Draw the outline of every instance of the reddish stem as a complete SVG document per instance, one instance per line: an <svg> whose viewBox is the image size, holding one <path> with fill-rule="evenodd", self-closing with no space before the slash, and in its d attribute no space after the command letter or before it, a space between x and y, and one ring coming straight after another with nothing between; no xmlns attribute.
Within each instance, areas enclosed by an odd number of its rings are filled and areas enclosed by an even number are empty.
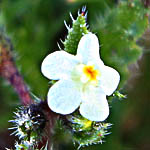
<svg viewBox="0 0 150 150"><path fill-rule="evenodd" d="M48 140L48 150L53 149L51 148L52 144L52 138L51 140L54 131L53 130L57 119L59 119L59 115L50 110L50 108L48 106L47 101L41 101L39 104L40 108L41 108L43 113L44 113L46 117L47 115L47 123L45 128L45 132L46 134L45 139L43 136L42 143L39 143L39 147L42 147L44 144L45 146ZM54 149L56 150L56 148Z"/></svg>
<svg viewBox="0 0 150 150"><path fill-rule="evenodd" d="M27 105L31 104L32 103L32 99L31 98L28 90L21 75L19 73L16 66L10 50L11 46L9 46L5 44L0 44L0 76L4 77L5 79L9 81L9 82L14 88L18 94L20 98L22 104L26 106ZM8 44L10 44L9 42Z"/></svg>

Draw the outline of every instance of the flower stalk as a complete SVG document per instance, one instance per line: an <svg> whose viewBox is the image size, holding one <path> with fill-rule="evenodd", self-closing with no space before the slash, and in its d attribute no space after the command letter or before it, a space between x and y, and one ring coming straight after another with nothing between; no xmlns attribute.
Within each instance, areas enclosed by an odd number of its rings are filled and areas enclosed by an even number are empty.
<svg viewBox="0 0 150 150"><path fill-rule="evenodd" d="M21 101L22 105L26 106L31 104L32 102L32 100L30 96L29 91L25 83L16 66L13 56L12 52L13 48L13 47L9 39L5 36L3 32L1 32L0 35L0 76L6 79L13 87L16 91Z"/></svg>

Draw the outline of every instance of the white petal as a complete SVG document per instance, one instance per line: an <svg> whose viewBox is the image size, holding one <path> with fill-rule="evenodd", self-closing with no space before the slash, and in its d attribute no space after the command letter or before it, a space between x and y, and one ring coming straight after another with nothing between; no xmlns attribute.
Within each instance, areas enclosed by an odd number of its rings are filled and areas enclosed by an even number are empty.
<svg viewBox="0 0 150 150"><path fill-rule="evenodd" d="M120 80L120 76L118 72L114 69L110 67L106 66L103 66L105 67L101 70L101 74L100 89L101 87L107 96L108 94L108 96L112 94L116 89L118 85Z"/></svg>
<svg viewBox="0 0 150 150"><path fill-rule="evenodd" d="M78 62L75 56L72 55L67 53L68 52L62 51L57 51L53 53L48 55L43 61L42 63L41 70L44 76L48 77L47 78L56 80L59 79L65 79L69 76L68 75L70 72Z"/></svg>
<svg viewBox="0 0 150 150"><path fill-rule="evenodd" d="M96 61L99 60L100 56L99 55L99 44L98 39L95 34L89 33L87 34L85 34L81 39L79 43L77 52L77 56L82 62L83 63L87 64L88 62L96 60Z"/></svg>
<svg viewBox="0 0 150 150"><path fill-rule="evenodd" d="M108 117L109 113L109 108L108 103L106 97L106 95L102 92L98 92L98 91L94 93L89 93L89 97L88 94L85 101L84 100L80 107L80 112L82 116L92 121L103 121Z"/></svg>
<svg viewBox="0 0 150 150"><path fill-rule="evenodd" d="M57 113L64 114L69 114L76 110L75 109L80 105L81 100L81 96L79 91L75 86L72 81L66 80L61 80L57 82L50 88L50 89L48 93L48 104L51 110Z"/></svg>

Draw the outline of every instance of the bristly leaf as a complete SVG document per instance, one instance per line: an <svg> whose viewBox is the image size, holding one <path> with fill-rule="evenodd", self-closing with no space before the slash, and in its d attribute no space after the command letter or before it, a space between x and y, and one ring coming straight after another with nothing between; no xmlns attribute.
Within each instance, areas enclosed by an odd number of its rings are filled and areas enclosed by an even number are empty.
<svg viewBox="0 0 150 150"><path fill-rule="evenodd" d="M88 33L89 31L88 32L86 21L87 15L85 7L84 6L81 12L82 13L78 13L78 16L76 20L75 21L71 14L70 15L72 19L73 25L72 23L72 28L69 28L71 27L67 25L65 21L65 24L66 28L68 29L68 33L67 37L63 43L64 45L64 50L72 54L76 54L78 44L80 40L83 35Z"/></svg>
<svg viewBox="0 0 150 150"><path fill-rule="evenodd" d="M103 143L103 139L104 139L106 135L110 134L110 132L108 132L108 130L111 126L113 124L108 123L94 122L93 120L93 122L84 118L83 117L78 115L79 114L74 114L74 116L68 116L68 121L70 121L70 125L72 132L71 132L73 137L73 141L74 143L78 143L79 147L78 148L79 150L81 146L82 147L92 145L94 144Z"/></svg>

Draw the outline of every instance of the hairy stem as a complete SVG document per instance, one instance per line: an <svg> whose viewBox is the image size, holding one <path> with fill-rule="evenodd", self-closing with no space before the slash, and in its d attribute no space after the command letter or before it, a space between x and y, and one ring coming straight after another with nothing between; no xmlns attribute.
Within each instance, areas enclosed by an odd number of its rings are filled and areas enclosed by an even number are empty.
<svg viewBox="0 0 150 150"><path fill-rule="evenodd" d="M10 42L11 41L2 35L4 34L0 35L0 76L1 76L7 80L14 88L19 96L20 99L22 104L26 106L32 103L32 99L31 98L27 87L25 83L16 66L12 55L12 46Z"/></svg>

